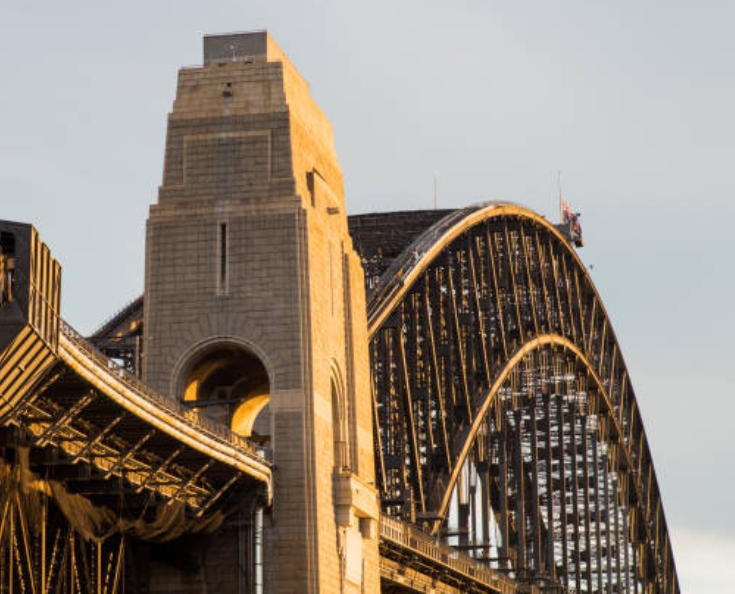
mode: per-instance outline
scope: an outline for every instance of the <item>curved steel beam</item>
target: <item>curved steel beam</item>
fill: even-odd
[[[477,224],[489,219],[513,216],[519,217],[533,221],[555,236],[575,260],[593,286],[579,257],[562,234],[542,216],[526,208],[510,203],[492,202],[466,208],[450,215],[420,235],[394,262],[380,280],[368,305],[368,334],[371,339],[388,316],[406,294],[415,280],[427,269],[438,254],[464,232]]]
[[[436,511],[438,517],[445,517],[452,492],[455,486],[462,467],[493,400],[512,372],[528,353],[546,346],[558,346],[573,354],[577,359],[583,363],[587,371],[594,380],[608,410],[612,410],[612,404],[603,383],[582,351],[566,338],[556,335],[544,335],[535,338],[524,344],[507,362],[493,384],[483,396],[479,405],[476,409],[477,413],[467,434],[462,446],[456,454],[455,462],[444,494],[439,507]],[[629,452],[625,446],[617,420],[614,416],[610,416],[611,422],[615,425],[618,442],[624,451],[628,468],[632,468]],[[642,498],[639,486],[636,481],[637,491],[637,497]],[[434,532],[438,529],[440,523],[436,522]]]
[[[440,288],[433,287],[435,298],[449,293],[459,299],[476,290],[471,229],[495,219],[503,223],[498,239],[485,238],[485,252],[491,254],[499,241],[498,263],[503,267],[503,285],[499,286],[492,269],[483,290],[496,295],[489,311],[470,305],[463,315],[474,318],[462,328],[486,337],[482,315],[506,315],[495,323],[504,351],[491,375],[488,366],[485,338],[481,338],[486,380],[492,384],[480,399],[473,402],[464,426],[461,446],[453,454],[448,486],[444,487],[439,510],[431,510],[428,515],[436,518],[435,511],[445,514],[452,491],[481,424],[496,394],[517,364],[529,353],[546,345],[555,345],[572,353],[583,365],[599,392],[610,431],[605,436],[616,443],[621,454],[614,469],[631,486],[630,499],[623,504],[641,514],[638,532],[670,570],[673,566],[657,481],[645,433],[620,349],[602,301],[585,267],[568,241],[552,224],[534,212],[514,204],[492,203],[472,207],[452,213],[421,234],[389,267],[376,284],[368,305],[368,329],[371,340],[377,340],[384,325],[394,333],[393,350],[400,353],[403,347],[394,342],[407,340],[404,304],[412,294],[425,295],[420,280],[436,267]],[[442,323],[454,341],[461,334],[456,301],[450,299],[448,318]],[[540,274],[540,279],[533,277],[528,258],[526,238],[539,239],[539,231],[547,235],[548,254],[531,240],[535,274]],[[456,346],[455,365],[466,365],[461,343]],[[461,293],[453,284],[455,275],[465,274]],[[668,574],[661,579],[678,592],[674,569],[670,583]],[[506,323],[510,324],[513,340],[511,344],[506,343]],[[509,225],[512,220],[515,238],[509,245]],[[428,335],[421,338],[431,340],[431,322],[427,316]],[[417,315],[432,316],[433,302],[426,312]],[[459,389],[468,398],[467,384]],[[464,273],[452,271],[454,266],[464,269]],[[412,456],[417,456],[417,447],[412,445]],[[410,386],[407,379],[405,388],[410,395]],[[478,241],[484,241],[480,231]]]
[[[186,445],[265,483],[268,489],[270,499],[272,476],[269,462],[258,455],[254,448],[234,434],[229,434],[230,441],[203,426],[202,420],[196,411],[186,411],[183,418],[172,409],[172,404],[160,401],[163,397],[148,393],[133,386],[121,368],[105,366],[88,352],[68,329],[62,327],[59,338],[59,358],[74,372],[121,407]]]
[[[574,260],[591,290],[605,320],[609,320],[599,295],[581,260],[564,236],[546,219],[533,211],[515,204],[494,202],[469,207],[453,213],[426,231],[412,243],[381,278],[368,307],[368,334],[371,339],[388,317],[410,290],[413,283],[426,271],[437,256],[458,237],[474,226],[489,219],[505,217],[519,217],[533,222],[557,238],[559,243]],[[638,497],[642,500],[642,486],[638,475],[635,482]],[[566,341],[570,345],[588,362],[587,356],[572,342]],[[629,447],[625,443],[623,449],[629,462],[632,457]],[[478,421],[475,417],[472,431],[475,431]],[[617,420],[612,416],[617,428]],[[623,438],[618,426],[618,434]],[[613,337],[616,346],[618,341]]]

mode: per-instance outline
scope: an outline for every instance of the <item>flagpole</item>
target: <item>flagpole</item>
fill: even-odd
[[[561,181],[561,173],[559,169],[557,172],[558,191],[559,199],[559,219],[560,223],[563,222],[562,196]]]

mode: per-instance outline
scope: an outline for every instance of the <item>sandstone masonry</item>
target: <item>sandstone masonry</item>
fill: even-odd
[[[274,502],[266,516],[264,581],[266,592],[379,592],[377,518],[363,272],[347,230],[342,175],[334,149],[331,125],[310,96],[308,85],[266,32],[206,37],[204,66],[180,70],[176,100],[169,118],[164,173],[157,204],[151,206],[147,230],[144,380],[157,390],[213,409],[215,403],[228,419],[246,419],[232,428],[261,427],[260,438],[269,439],[274,453],[275,475]],[[236,585],[223,582],[180,592],[237,592]],[[216,557],[237,553],[217,548]],[[252,371],[243,362],[254,361]]]

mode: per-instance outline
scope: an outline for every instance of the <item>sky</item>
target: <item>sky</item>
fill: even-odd
[[[161,182],[166,119],[174,98],[177,69],[201,63],[202,34],[267,28],[309,82],[312,93],[333,124],[350,213],[433,208],[435,178],[440,207],[452,208],[490,199],[512,200],[555,218],[559,170],[565,199],[581,214],[586,244],[580,251],[610,315],[635,388],[656,467],[683,593],[734,593],[735,517],[731,510],[735,478],[732,399],[735,316],[732,310],[735,196],[735,132],[734,3],[716,0],[516,1],[482,0],[321,0],[96,1],[0,0],[0,51],[4,64],[0,103],[0,218],[34,223],[63,267],[63,317],[83,333],[89,333],[143,291],[145,219]]]

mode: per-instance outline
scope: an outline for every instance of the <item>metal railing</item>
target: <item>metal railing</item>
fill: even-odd
[[[110,316],[92,332],[91,336],[94,337],[100,332],[115,321],[126,312],[130,310],[131,307],[141,301],[142,303],[143,295],[139,295],[131,299],[124,305],[117,310]]]
[[[409,550],[436,564],[450,569],[457,574],[489,587],[502,594],[514,594],[518,591],[516,582],[510,578],[484,565],[480,562],[447,545],[438,543],[429,535],[417,528],[398,519],[383,515],[380,519],[380,535],[383,540],[399,546],[405,550]]]
[[[269,449],[252,443],[242,436],[232,431],[228,427],[217,422],[198,411],[189,408],[174,399],[158,393],[113,360],[107,357],[97,349],[66,322],[60,319],[60,332],[89,359],[95,362],[99,367],[104,369],[131,390],[160,409],[204,433],[209,437],[233,446],[250,457],[270,466],[271,454]]]

